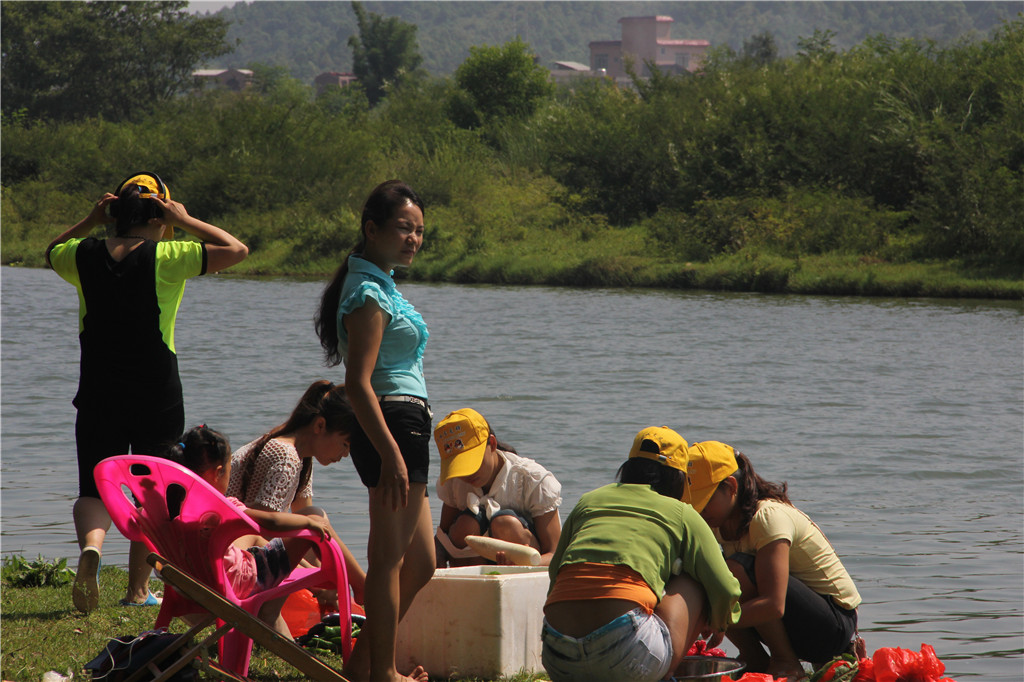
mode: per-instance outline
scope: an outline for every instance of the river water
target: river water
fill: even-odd
[[[648,425],[670,425],[690,440],[722,439],[747,454],[763,477],[789,481],[792,500],[824,529],[862,592],[861,627],[869,648],[934,646],[952,678],[1020,681],[1024,667],[1024,496],[1024,327],[1020,302],[836,298],[664,291],[401,284],[404,294],[423,314],[432,330],[425,365],[435,421],[458,407],[473,406],[487,417],[499,436],[552,470],[563,484],[563,518],[582,492],[611,481],[637,430]],[[72,404],[78,373],[75,290],[50,271],[4,267],[0,272],[2,292],[2,555],[78,557],[70,511],[77,493]],[[188,425],[205,422],[241,445],[284,419],[307,385],[316,378],[343,379],[341,368],[323,368],[311,320],[322,282],[211,277],[194,279],[187,286],[176,333]],[[315,497],[363,562],[368,521],[365,492],[348,460],[315,471]],[[106,563],[126,564],[127,542],[113,530],[104,549]],[[124,372],[138,361],[126,343]]]

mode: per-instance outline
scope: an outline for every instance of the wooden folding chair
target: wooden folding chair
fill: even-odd
[[[211,613],[202,618],[186,632],[178,636],[171,645],[166,647],[122,682],[140,682],[144,680],[151,682],[165,682],[188,665],[194,665],[214,678],[228,682],[248,682],[247,678],[241,677],[226,669],[208,656],[208,649],[228,632],[234,625],[225,624],[216,629],[201,640],[197,645],[194,641],[196,636],[217,621],[217,617]],[[155,555],[150,555],[150,563],[155,564]],[[175,659],[167,661],[173,655],[177,655]],[[323,679],[338,679],[324,677]]]
[[[201,583],[156,553],[151,553],[147,560],[160,574],[166,583],[210,613],[180,638],[182,642],[188,641],[215,621],[222,624],[199,643],[188,649],[169,647],[155,657],[149,664],[158,667],[173,654],[179,653],[180,657],[168,666],[151,682],[162,682],[194,660],[206,647],[232,629],[243,632],[252,640],[294,667],[310,679],[320,682],[349,682],[342,675],[267,625]],[[233,681],[243,680],[215,662],[203,660],[202,667],[216,677]],[[145,678],[146,672],[145,667],[123,682],[136,682]]]
[[[167,564],[196,584],[201,585],[250,618],[243,620],[235,614],[230,622],[244,622],[247,628],[229,627],[218,638],[218,661],[220,667],[238,676],[247,676],[253,638],[251,631],[263,633],[267,626],[256,629],[251,627],[261,606],[268,601],[283,598],[294,591],[307,588],[337,589],[342,629],[342,656],[345,661],[351,652],[351,609],[349,588],[343,555],[337,544],[308,531],[277,533],[264,529],[193,472],[167,459],[140,455],[123,455],[102,460],[95,468],[94,473],[102,500],[116,526],[129,539],[143,542]],[[239,537],[252,534],[265,536],[297,536],[318,544],[321,566],[314,568],[296,568],[286,580],[276,587],[246,597],[236,596],[225,574],[222,560],[229,545]],[[172,618],[211,611],[205,603],[196,600],[170,582],[155,624],[155,628],[166,627]],[[228,622],[218,615],[218,632]]]

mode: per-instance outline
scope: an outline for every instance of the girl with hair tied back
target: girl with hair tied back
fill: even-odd
[[[787,485],[770,482],[757,475],[747,457],[722,442],[708,441],[692,445],[687,468],[688,487],[682,499],[700,513],[722,543],[728,566],[742,587],[742,617],[725,632],[750,672],[766,672],[774,676],[801,679],[805,674],[800,661],[808,661],[817,669],[834,657],[848,651],[864,657],[863,642],[857,634],[857,608],[862,600],[851,578],[823,532],[788,499]]]
[[[416,595],[433,575],[435,560],[431,514],[427,494],[432,416],[429,406],[422,361],[429,333],[422,317],[399,292],[392,277],[395,268],[410,267],[424,240],[424,202],[404,181],[392,180],[377,185],[365,202],[360,223],[360,239],[324,291],[314,323],[328,364],[345,363],[345,385],[359,425],[352,434],[351,458],[369,494],[370,525],[365,600],[366,623],[351,655],[348,675],[354,679],[388,682],[411,679],[396,670],[395,653],[398,624]],[[428,674],[418,665],[410,677],[426,682]]]
[[[247,507],[272,512],[288,512],[328,517],[321,507],[313,506],[312,470],[314,460],[325,466],[335,463],[348,456],[351,435],[356,426],[356,420],[344,387],[325,380],[317,380],[307,388],[287,420],[233,453],[228,495],[240,499]],[[365,572],[346,545],[339,540],[355,602],[362,604],[364,597]],[[330,602],[336,605],[329,595],[322,595]]]

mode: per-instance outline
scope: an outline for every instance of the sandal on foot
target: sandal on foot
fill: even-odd
[[[101,556],[99,549],[93,546],[87,546],[81,551],[76,572],[76,578],[72,590],[73,603],[76,609],[84,613],[89,613],[97,608],[99,599],[98,574]]]
[[[143,602],[136,602],[126,599],[122,599],[118,602],[120,606],[142,607],[151,606],[157,606],[161,605],[163,599],[157,598],[151,591]]]

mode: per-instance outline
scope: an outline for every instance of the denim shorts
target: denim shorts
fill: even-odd
[[[557,632],[545,622],[542,631],[542,664],[553,682],[567,682],[577,680],[592,682],[655,682],[664,678],[668,673],[672,655],[672,644],[668,628],[656,614],[647,614],[642,608],[636,608],[581,638],[574,638]]]
[[[262,547],[256,546],[248,548],[248,552],[253,555],[256,561],[257,575],[255,592],[260,592],[277,586],[290,575],[292,568],[285,545],[279,536],[270,540],[268,544]]]
[[[468,516],[474,519],[477,523],[479,527],[479,534],[483,535],[489,532],[489,527],[494,519],[503,516],[512,516],[518,520],[524,529],[528,530],[531,534],[536,535],[536,531],[533,522],[512,509],[501,509],[493,514],[490,520],[487,518],[484,506],[482,504],[480,508],[476,513],[467,508],[461,511],[460,516]]]

